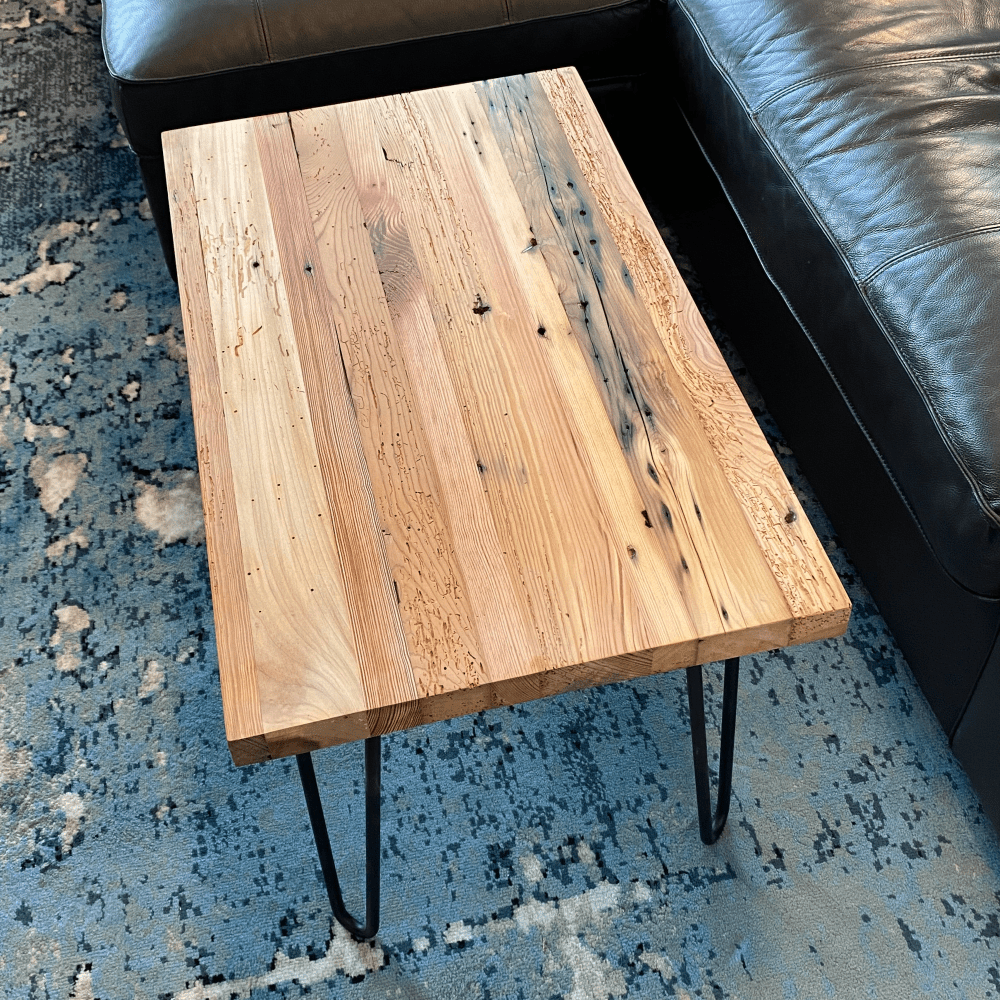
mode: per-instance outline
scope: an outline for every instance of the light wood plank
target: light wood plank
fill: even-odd
[[[319,467],[334,528],[357,656],[357,665],[371,732],[407,727],[417,695],[368,469],[365,465],[358,426],[345,375],[323,262],[318,252],[290,124],[287,115],[254,119],[254,132],[275,235],[290,320],[302,362],[302,384],[314,431]],[[351,670],[331,662],[324,667],[327,677],[351,676]]]
[[[566,134],[642,298],[655,321],[667,354],[674,359],[688,390],[689,397],[715,453],[794,616],[789,645],[842,634],[848,625],[851,602],[727,367],[685,285],[682,281],[576,69],[568,68],[538,73],[538,78]]]
[[[483,510],[444,508],[443,496],[476,497],[479,489],[470,477],[444,490],[424,419],[427,412],[434,433],[452,439],[454,404],[441,406],[450,389],[438,366],[437,377],[431,379],[437,345],[421,279],[394,204],[380,180],[376,164],[359,157],[360,192],[335,108],[320,108],[290,115],[319,253],[325,275],[366,461],[375,483],[375,494],[419,698],[480,685],[485,681],[483,648],[467,582],[454,547],[463,543],[473,569],[482,564],[484,551],[498,553],[498,544]],[[507,620],[482,618],[490,658],[507,659],[518,629]],[[478,572],[471,581],[480,599],[505,581],[487,580]],[[454,521],[470,525],[473,530],[455,537]],[[411,365],[421,375],[415,385],[410,375]],[[412,328],[411,345],[400,340]]]
[[[438,91],[383,100],[369,122],[382,148],[385,174],[403,213],[420,270],[426,277],[432,312],[462,415],[462,425],[471,443],[511,576],[517,582],[545,655],[554,667],[648,646],[648,636],[621,569],[619,556],[601,521],[593,483],[575,456],[582,445],[574,441],[564,402],[554,393],[537,342],[535,312],[505,265],[490,207],[456,144]],[[537,668],[521,663],[497,664],[511,674],[537,673]]]
[[[643,512],[643,506],[591,376],[570,336],[572,330],[553,277],[543,256],[532,243],[533,232],[499,146],[488,126],[488,115],[475,86],[471,85],[444,88],[434,93],[444,108],[435,134],[447,136],[450,155],[464,159],[467,175],[481,194],[495,233],[494,250],[503,256],[497,260],[515,283],[531,314],[527,339],[543,363],[547,390],[557,402],[574,443],[574,458],[592,489],[594,508],[618,558],[614,570],[622,576],[621,588],[636,605],[636,616],[641,625],[628,649],[643,648],[697,634],[667,555],[651,536]],[[601,589],[606,614],[615,614],[620,600],[604,578],[593,582]],[[568,523],[575,527],[579,520],[571,515]],[[463,205],[468,193],[461,191]]]
[[[231,454],[243,560],[243,576],[250,609],[264,732],[301,721],[354,713],[365,705],[334,526],[326,495],[295,328],[252,126],[236,121],[193,136],[202,250],[207,260],[216,367],[222,391],[222,409]],[[220,643],[220,668],[233,654]],[[230,613],[225,606],[216,609],[218,618]]]
[[[557,278],[577,349],[587,361],[640,496],[646,519],[671,557],[686,605],[702,632],[740,630],[791,615],[763,557],[734,561],[730,551],[752,551],[751,536],[737,501],[727,485],[668,354],[652,348],[660,342],[651,317],[638,295],[606,222],[541,87],[531,76],[490,82],[477,87],[490,110],[490,120],[539,241],[538,249]]]
[[[184,144],[175,132],[164,143],[165,162],[174,182],[169,203],[175,240],[183,325],[190,334],[186,340],[202,497],[206,523],[206,541],[213,605],[223,611],[215,620],[217,648],[226,650],[227,659],[220,675],[226,734],[236,764],[248,763],[270,757],[265,738],[256,673],[256,661],[249,603],[243,580],[242,545],[232,468],[213,341],[206,335],[213,327],[197,207],[190,145]]]

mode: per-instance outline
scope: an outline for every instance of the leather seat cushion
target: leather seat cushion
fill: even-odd
[[[1000,10],[989,0],[900,0],[889,5],[849,0],[668,0],[668,17],[682,106],[775,284],[784,296],[875,448],[941,566],[964,588],[985,596],[1000,596],[1000,58]],[[844,490],[851,490],[850,469],[844,469]]]
[[[450,34],[614,7],[620,0],[437,0],[432,4],[422,0],[104,0],[103,39],[106,60],[113,77],[130,82],[168,81],[372,46]]]
[[[322,105],[564,65],[576,65],[587,80],[640,73],[652,32],[643,29],[651,20],[653,0],[437,0],[432,4],[405,0],[228,0],[104,0],[103,39],[115,110],[129,143],[140,156],[158,227],[167,232],[160,143],[161,132],[192,125]]]

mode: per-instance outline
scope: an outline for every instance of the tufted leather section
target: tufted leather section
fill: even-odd
[[[371,46],[456,33],[618,6],[619,0],[434,0],[286,0],[104,0],[103,35],[106,61],[113,76],[131,82],[173,80]]]
[[[802,324],[877,450],[940,563],[959,584],[981,595],[1000,596],[1000,10],[982,0],[905,0],[888,4],[844,0],[669,0],[669,12],[687,114],[769,272]]]

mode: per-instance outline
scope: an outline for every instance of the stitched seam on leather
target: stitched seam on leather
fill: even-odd
[[[988,520],[1000,526],[1000,516],[985,499],[980,486],[971,475],[967,465],[959,456],[934,407],[889,333],[885,319],[874,306],[866,288],[844,254],[840,245],[789,167],[762,129],[756,115],[750,113],[746,102],[729,74],[722,66],[681,0],[675,0],[702,42],[703,47],[729,88],[738,98],[759,137],[781,168],[848,271],[853,276],[861,295],[884,337],[923,402],[943,441]],[[783,291],[765,267],[765,272],[781,295],[817,353],[849,409],[868,440],[901,498],[908,508],[930,551],[938,557],[913,508],[894,476],[863,422],[860,418],[820,349],[787,299]],[[763,260],[739,213],[736,212],[762,265]],[[962,586],[956,578],[941,564],[947,575]],[[727,199],[735,212],[735,207],[726,191]]]
[[[692,29],[701,41],[703,49],[708,55],[711,61],[726,82],[729,88],[738,98],[740,103],[748,117],[752,117],[750,106],[744,95],[730,74],[720,62],[700,27],[689,10],[681,0],[675,0],[677,6],[683,13],[687,19]]]
[[[505,16],[505,24],[510,24],[512,17],[509,0],[504,0]]]
[[[808,77],[787,86],[769,97],[756,108],[754,113],[758,113],[788,94],[815,83],[876,69],[882,69],[921,63],[925,65],[942,62],[965,60],[974,54],[982,58],[1000,58],[1000,50],[992,50],[980,53],[958,53],[945,56],[917,56],[862,64]]]
[[[262,0],[253,0],[254,9],[256,14],[256,19],[258,30],[268,64],[273,62],[272,54],[267,32],[266,21],[263,9]]]
[[[931,240],[902,252],[890,258],[873,269],[870,273],[860,280],[864,283],[871,282],[874,278],[885,270],[900,262],[929,250],[968,238],[980,234],[1000,231],[1000,223],[965,230],[948,236],[943,236],[935,240]]]

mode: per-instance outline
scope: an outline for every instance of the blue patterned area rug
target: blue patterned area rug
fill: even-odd
[[[1000,854],[997,839],[890,636],[763,410],[757,410],[856,604],[846,638],[747,659],[743,670],[732,820],[718,846],[703,847],[698,835],[682,674],[577,693],[419,729],[384,740],[383,929],[370,947],[354,943],[332,923],[294,765],[284,761],[236,770],[223,734],[185,358],[176,291],[163,266],[134,161],[110,111],[99,40],[100,4],[0,0],[0,746],[0,995],[6,998],[189,1000],[300,997],[611,1000],[620,997],[1000,997]],[[359,905],[364,852],[361,750],[353,745],[315,755],[348,901]],[[718,705],[720,675],[710,672],[712,703]]]

